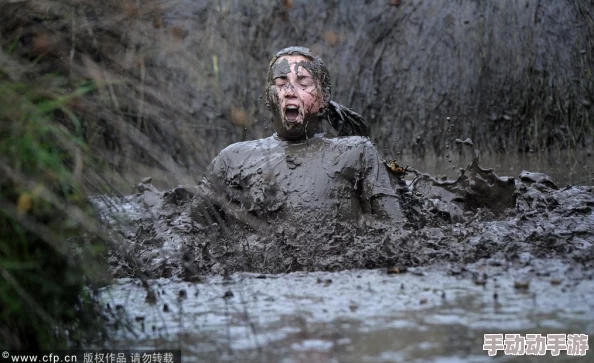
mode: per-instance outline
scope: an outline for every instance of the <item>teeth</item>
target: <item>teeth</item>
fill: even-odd
[[[296,109],[294,110],[298,109],[298,107],[293,105],[288,105],[286,109],[288,110],[292,109]]]

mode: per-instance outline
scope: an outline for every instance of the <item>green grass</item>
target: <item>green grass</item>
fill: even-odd
[[[29,348],[54,349],[80,345],[99,337],[103,329],[97,303],[87,289],[105,277],[100,266],[102,245],[86,243],[84,238],[75,238],[94,231],[91,215],[81,183],[83,164],[93,162],[88,156],[87,146],[82,139],[80,120],[68,107],[68,103],[92,91],[94,87],[88,82],[71,91],[64,87],[58,75],[46,74],[34,82],[16,82],[0,77],[0,156],[0,272],[0,349]]]

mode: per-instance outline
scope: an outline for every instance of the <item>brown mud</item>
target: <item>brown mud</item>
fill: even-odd
[[[144,346],[165,349],[181,349],[185,361],[280,362],[426,362],[430,361],[489,362],[493,361],[482,348],[484,333],[529,333],[594,332],[594,281],[579,276],[575,268],[556,259],[548,259],[541,268],[537,262],[527,260],[518,268],[504,268],[485,263],[468,264],[466,274],[475,274],[474,278],[466,278],[450,264],[428,267],[410,268],[409,273],[391,274],[383,270],[348,270],[337,272],[298,272],[280,275],[242,273],[208,277],[193,283],[174,278],[153,280],[144,286],[136,279],[121,279],[102,291],[104,302],[130,316],[127,328],[116,331],[117,347]],[[152,305],[146,303],[146,285],[156,292]],[[529,277],[535,267],[542,272],[539,276]],[[564,360],[563,353],[552,361]],[[583,360],[588,362],[589,350]]]
[[[124,238],[123,251],[113,252],[110,261],[115,277],[126,277],[105,288],[102,294],[107,306],[118,306],[130,319],[123,330],[114,324],[114,339],[121,348],[140,345],[165,349],[182,349],[183,355],[202,361],[228,360],[252,362],[335,361],[431,361],[447,356],[456,361],[485,361],[489,358],[482,349],[483,333],[528,333],[591,332],[594,327],[592,314],[594,266],[594,186],[570,186],[559,189],[546,174],[525,171],[508,179],[480,166],[477,152],[455,180],[445,180],[388,162],[395,191],[400,197],[408,223],[402,228],[370,219],[362,226],[345,220],[340,223],[322,224],[301,232],[293,222],[267,225],[260,218],[244,219],[244,225],[221,220],[208,226],[193,219],[194,191],[181,187],[165,191],[157,190],[148,178],[137,186],[137,193],[122,199],[93,199],[107,227]],[[410,182],[397,178],[407,172],[415,177]],[[127,215],[128,224],[120,216]]]
[[[402,228],[371,217],[360,224],[348,219],[331,223],[304,223],[304,229],[290,216],[284,223],[268,223],[265,215],[256,216],[247,211],[206,222],[195,218],[196,188],[177,188],[160,192],[148,178],[138,185],[136,194],[120,199],[98,198],[93,199],[106,226],[123,238],[122,250],[110,252],[111,273],[120,278],[101,292],[107,307],[114,306],[129,319],[122,330],[121,320],[114,324],[114,340],[117,347],[146,346],[164,349],[182,349],[183,356],[203,361],[226,360],[253,362],[334,361],[431,361],[447,356],[457,361],[486,361],[489,357],[481,350],[483,333],[528,333],[591,332],[594,327],[592,314],[594,267],[594,186],[559,187],[544,173],[524,171],[513,177],[500,177],[492,170],[481,167],[479,153],[474,149],[474,157],[455,180],[446,180],[386,161],[407,222]],[[296,169],[304,166],[297,158],[282,160]],[[415,178],[407,182],[400,178],[407,173]],[[270,207],[282,210],[285,202]],[[469,139],[460,144],[473,146]]]
[[[475,263],[497,269],[532,266],[532,274],[547,274],[547,260],[554,258],[570,264],[576,278],[586,278],[594,266],[594,188],[590,186],[570,186],[560,189],[544,174],[524,172],[514,178],[500,178],[491,170],[480,167],[478,153],[456,180],[440,180],[411,169],[418,176],[410,183],[394,183],[408,221],[403,228],[371,219],[360,225],[349,220],[332,223],[317,223],[313,229],[297,228],[298,221],[270,224],[271,228],[262,228],[256,217],[253,224],[228,223],[221,219],[209,225],[197,221],[193,216],[194,189],[181,187],[165,191],[156,190],[148,178],[138,185],[136,194],[120,199],[97,197],[92,200],[107,227],[125,239],[121,251],[113,252],[110,261],[113,274],[117,277],[180,277],[191,280],[207,274],[226,274],[238,271],[262,273],[281,273],[297,271],[331,271],[362,268],[386,268],[390,271],[401,272],[414,267],[448,264],[454,274],[466,273],[474,278],[483,278],[468,267]]]

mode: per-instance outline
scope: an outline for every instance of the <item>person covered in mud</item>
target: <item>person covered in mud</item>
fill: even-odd
[[[353,135],[367,135],[367,127],[362,117],[345,107],[330,100],[331,90],[329,73],[322,59],[303,47],[289,47],[278,52],[270,62],[265,93],[266,104],[272,115],[272,122],[276,132],[271,136],[257,140],[235,143],[225,148],[211,163],[199,187],[202,201],[207,200],[217,207],[213,217],[213,208],[197,208],[197,215],[204,219],[214,218],[218,220],[231,216],[257,229],[263,220],[266,224],[289,222],[301,230],[314,229],[321,224],[361,222],[379,220],[401,225],[404,221],[399,202],[386,170],[374,146],[367,137]]]

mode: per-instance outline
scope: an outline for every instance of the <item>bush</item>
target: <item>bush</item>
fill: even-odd
[[[70,104],[93,89],[92,84],[86,81],[72,89],[61,76],[44,72],[35,73],[16,79],[7,66],[0,70],[0,242],[0,349],[22,349],[26,348],[55,349],[81,345],[92,339],[96,339],[103,328],[97,303],[93,297],[93,285],[105,277],[100,261],[101,249],[99,243],[90,243],[88,238],[96,229],[86,202],[86,192],[83,186],[85,163],[91,163],[81,132],[81,124]],[[11,55],[11,48],[2,43],[5,54]],[[36,67],[34,58],[25,66]]]

